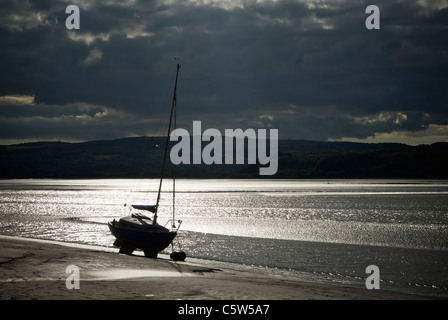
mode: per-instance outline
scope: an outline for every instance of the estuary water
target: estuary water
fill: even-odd
[[[448,181],[430,180],[212,180],[182,179],[176,181],[175,218],[182,220],[181,229],[174,243],[174,250],[181,249],[187,253],[187,261],[197,261],[215,266],[220,265],[313,281],[328,282],[366,288],[367,266],[374,265],[380,269],[380,289],[448,297]],[[0,180],[0,234],[100,246],[112,248],[114,238],[108,230],[107,222],[130,214],[131,204],[155,204],[159,180],[112,179],[108,180],[45,180]],[[168,180],[164,182],[158,222],[162,224],[172,218],[172,182]],[[169,247],[164,253],[169,254],[173,248]]]

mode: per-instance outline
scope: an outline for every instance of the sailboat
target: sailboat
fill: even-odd
[[[153,219],[139,212],[133,213],[129,216],[123,217],[116,221],[115,219],[108,223],[109,229],[116,239],[113,245],[120,248],[119,252],[125,254],[131,254],[137,249],[143,250],[145,257],[157,258],[158,253],[168,247],[176,236],[182,222],[180,219],[176,228],[174,215],[175,195],[175,180],[173,177],[173,218],[171,227],[167,228],[157,223],[157,216],[161,194],[162,184],[164,176],[167,157],[169,138],[173,121],[173,117],[175,118],[177,84],[179,72],[181,65],[177,62],[174,91],[166,140],[165,149],[159,186],[156,203],[155,205],[132,205],[133,209],[150,212],[154,214]]]

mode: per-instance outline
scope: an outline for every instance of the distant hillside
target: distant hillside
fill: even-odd
[[[412,146],[401,144],[370,144],[343,142],[321,142],[297,140],[279,140],[279,163],[277,175],[260,177],[265,178],[448,178],[448,143],[437,143],[432,145]],[[0,179],[14,178],[158,178],[160,174],[164,143],[162,138],[154,137],[142,137],[80,143],[48,142],[30,143],[0,147]],[[174,172],[177,178],[258,178],[258,165],[172,165],[168,160],[167,177]]]
[[[431,145],[393,147],[384,149],[378,148],[377,150],[355,151],[323,152],[304,154],[300,156],[292,156],[289,154],[282,154],[279,159],[279,169],[277,173],[277,178],[321,178],[325,179],[334,178],[409,178],[444,179],[448,178],[448,143],[436,143]]]

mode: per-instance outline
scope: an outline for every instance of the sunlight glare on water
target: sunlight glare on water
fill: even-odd
[[[175,246],[182,246],[189,258],[209,259],[215,261],[235,263],[249,268],[268,267],[283,272],[289,272],[321,281],[335,281],[359,286],[366,266],[373,262],[380,264],[386,287],[413,291],[436,287],[437,294],[448,295],[448,185],[447,181],[373,180],[178,180],[176,187],[176,219],[184,220],[175,242]],[[131,214],[131,204],[155,204],[159,180],[120,180],[0,180],[0,234],[111,247],[114,239],[107,227],[107,222]],[[163,185],[158,222],[163,224],[172,217],[171,181],[167,180]]]
[[[400,246],[447,247],[446,230],[448,223],[448,186],[442,182],[409,181],[398,183],[391,181],[308,181],[286,180],[277,181],[251,180],[178,180],[176,188],[176,218],[183,220],[182,230],[238,236],[313,241],[390,245]],[[30,235],[84,242],[94,239],[95,243],[102,238],[106,241],[111,241],[106,225],[107,221],[129,214],[132,204],[155,204],[158,180],[118,180],[23,180],[4,181],[2,187],[2,215],[1,230],[5,231],[30,233]],[[165,181],[159,212],[160,224],[172,217],[171,181]]]

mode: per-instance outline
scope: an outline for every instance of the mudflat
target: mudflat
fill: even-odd
[[[333,284],[308,282],[296,279],[245,271],[213,267],[187,262],[176,262],[166,258],[151,259],[136,255],[124,255],[108,248],[94,247],[4,236],[0,236],[0,299],[5,300],[13,299],[68,300],[233,300],[323,300],[331,299],[342,300],[372,300],[376,299],[389,300],[434,299],[429,297],[379,290],[370,290]]]

